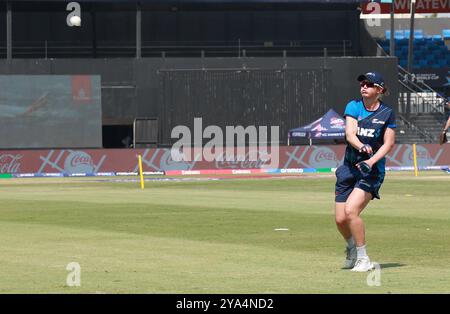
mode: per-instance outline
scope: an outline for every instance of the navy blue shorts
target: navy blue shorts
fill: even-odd
[[[351,167],[345,164],[343,164],[337,168],[335,174],[337,178],[335,188],[335,202],[345,202],[354,188],[359,188],[367,192],[372,194],[372,199],[376,198],[380,199],[379,192],[380,187],[384,180],[384,174],[370,174],[364,175],[355,167]]]

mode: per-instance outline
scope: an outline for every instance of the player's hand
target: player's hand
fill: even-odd
[[[364,144],[359,150],[360,153],[365,153],[369,155],[370,156],[374,155],[373,154],[373,151],[372,147],[368,144]]]
[[[372,165],[367,161],[362,161],[358,163],[357,162],[356,166],[361,173],[365,175],[369,173],[372,169]]]
[[[440,133],[439,140],[439,144],[442,145],[442,144],[447,143],[446,130],[444,130]]]

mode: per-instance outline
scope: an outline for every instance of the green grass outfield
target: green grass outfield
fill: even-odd
[[[0,293],[255,293],[450,293],[450,175],[440,172],[422,172],[417,179],[410,173],[389,173],[381,190],[382,199],[371,202],[363,214],[367,232],[368,252],[371,259],[381,265],[381,286],[369,286],[366,281],[368,273],[354,273],[340,268],[344,258],[344,243],[334,225],[334,175],[321,174],[273,179],[237,179],[190,182],[146,182],[146,190],[140,190],[138,182],[96,182],[92,179],[71,178],[15,179],[0,179]],[[81,266],[81,287],[66,287],[66,264],[77,261]],[[288,228],[288,231],[275,231],[276,228]]]

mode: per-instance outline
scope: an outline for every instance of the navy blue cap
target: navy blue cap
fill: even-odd
[[[385,86],[384,80],[381,74],[377,72],[369,72],[365,74],[363,74],[358,76],[357,80],[360,82],[365,80],[372,83],[376,84],[384,88]]]

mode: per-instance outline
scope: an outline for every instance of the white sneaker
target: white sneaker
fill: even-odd
[[[349,248],[347,247],[345,252],[346,254],[346,259],[343,266],[343,269],[349,269],[353,268],[356,262],[357,258],[357,252],[356,247]]]
[[[365,258],[361,258],[357,259],[355,265],[351,270],[351,271],[358,272],[366,272],[373,269],[374,267],[369,258],[367,257]]]

